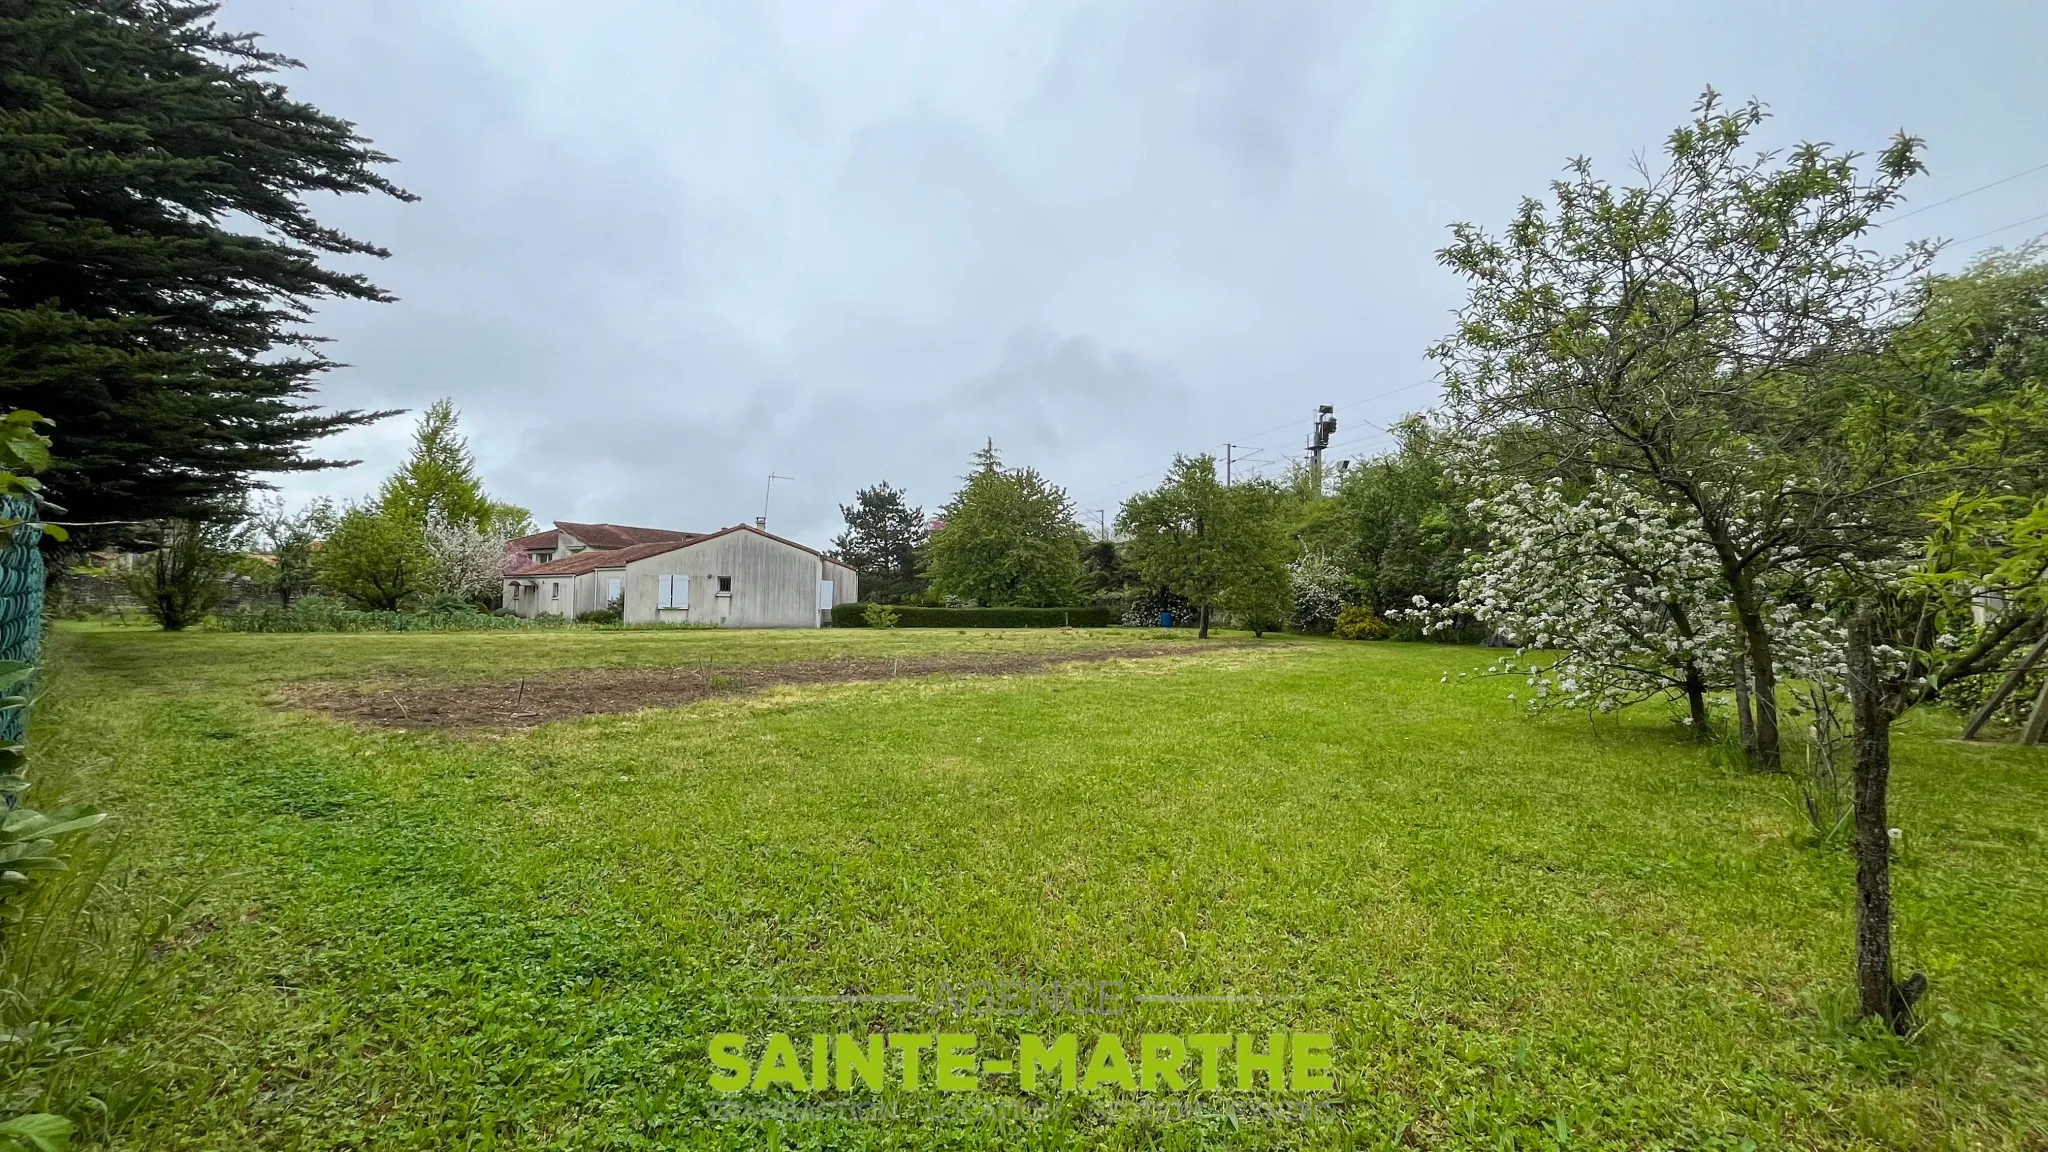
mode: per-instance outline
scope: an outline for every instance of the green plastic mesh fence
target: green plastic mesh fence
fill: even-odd
[[[0,523],[14,523],[13,529],[3,529],[6,547],[0,549],[0,660],[35,662],[41,637],[44,590],[44,564],[40,549],[41,529],[33,524],[39,514],[31,497],[19,495],[0,497]],[[24,709],[0,712],[0,744],[16,744],[24,738],[27,714]]]

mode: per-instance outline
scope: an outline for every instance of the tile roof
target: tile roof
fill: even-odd
[[[857,571],[843,561],[828,557],[807,546],[772,534],[751,524],[739,524],[707,534],[699,534],[653,529],[626,528],[622,531],[655,535],[656,539],[623,546],[595,546],[533,567],[505,572],[505,579],[578,575],[605,569],[622,567],[631,562],[663,554],[740,531],[749,532],[822,558],[847,569]],[[622,529],[614,525],[584,525],[556,522],[565,530],[589,543],[591,539],[583,530],[605,528]]]
[[[702,534],[660,529],[608,524],[590,524],[556,521],[555,526],[575,537],[591,548],[606,549],[618,549],[640,544],[685,541],[696,538]]]
[[[622,567],[629,562],[674,551],[695,541],[698,537],[678,533],[685,538],[678,540],[661,540],[618,548],[593,548],[516,572],[506,573],[506,579],[578,575],[605,569]]]

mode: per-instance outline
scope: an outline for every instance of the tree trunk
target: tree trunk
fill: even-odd
[[[1711,726],[1706,697],[1706,683],[1695,657],[1683,660],[1684,684],[1688,701],[1693,738],[1697,741],[1711,740]],[[1675,602],[1667,602],[1666,609],[1680,637],[1690,644],[1696,637],[1687,613]]]
[[[1746,758],[1753,762],[1755,757],[1756,738],[1749,686],[1749,676],[1745,657],[1738,653],[1734,666],[1735,700],[1739,744]]]
[[[2043,742],[2044,736],[2048,736],[2048,680],[2044,680],[2042,688],[2034,702],[2031,714],[2021,739],[2022,745],[2037,745]]]
[[[1994,692],[1988,696],[1980,708],[1971,718],[1964,729],[1961,738],[1965,740],[1973,740],[2002,703],[2019,684],[2026,674],[2048,649],[2048,632],[2044,632],[2043,636],[2006,677]],[[2035,715],[2041,715],[2041,708],[2037,702]]]
[[[1205,603],[1199,609],[1199,629],[1198,638],[1206,640],[1209,636],[1209,621],[1210,613],[1209,606]]]
[[[1771,641],[1760,611],[1744,596],[1738,597],[1737,612],[1749,665],[1754,713],[1754,766],[1758,771],[1775,773],[1782,770],[1779,734],[1777,695]]]
[[[1888,821],[1889,729],[1893,719],[1878,682],[1872,652],[1872,623],[1868,613],[1860,613],[1850,624],[1847,649],[1848,683],[1853,712],[1852,777],[1854,789],[1857,914],[1856,968],[1860,1011],[1866,1016],[1877,1016],[1901,1036],[1909,1030],[1912,1004],[1925,989],[1925,976],[1917,974],[1903,985],[1893,979],[1891,890],[1889,872],[1891,849]]]
[[[1712,738],[1710,719],[1707,706],[1705,681],[1697,665],[1689,660],[1685,666],[1685,687],[1689,706],[1692,734],[1695,741],[1706,741]]]

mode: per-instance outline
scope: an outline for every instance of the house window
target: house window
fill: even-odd
[[[551,600],[557,601],[560,599],[561,585],[559,582],[551,582]]]
[[[621,600],[621,578],[607,578],[607,604],[617,605]]]
[[[673,575],[664,574],[658,577],[657,585],[657,607],[665,609],[687,609],[689,605],[689,576],[681,574]]]
[[[718,583],[717,592],[729,594],[732,590],[732,578],[729,576],[720,576],[716,578]]]
[[[548,551],[536,551],[529,553],[530,560],[536,564],[549,562],[553,557],[553,553]]]

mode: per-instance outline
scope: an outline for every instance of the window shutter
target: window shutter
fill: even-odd
[[[662,574],[658,578],[658,593],[657,606],[664,609],[673,607],[673,575]]]
[[[676,608],[688,609],[690,605],[689,600],[690,578],[686,573],[674,577],[676,597]]]

